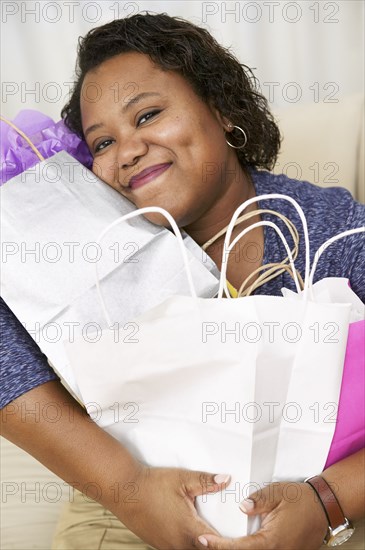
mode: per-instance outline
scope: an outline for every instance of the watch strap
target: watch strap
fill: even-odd
[[[315,476],[304,480],[309,484],[310,484],[318,496],[321,504],[326,514],[330,528],[334,529],[341,525],[345,524],[347,521],[340,505],[334,493],[329,485],[322,476]]]

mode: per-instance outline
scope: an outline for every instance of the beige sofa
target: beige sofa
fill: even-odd
[[[338,103],[315,103],[304,105],[293,106],[275,111],[276,117],[282,132],[283,140],[281,151],[274,172],[279,173],[285,172],[290,177],[306,180],[324,187],[339,186],[347,188],[358,201],[365,203],[364,158],[364,99],[361,93],[340,99]]]
[[[325,186],[340,185],[349,189],[355,197],[364,202],[365,197],[364,184],[364,137],[363,114],[364,106],[362,96],[355,95],[335,103],[323,103],[293,106],[277,111],[276,115],[284,136],[282,151],[275,172],[286,172],[290,176],[308,180]],[[68,499],[69,491],[66,484],[28,455],[2,438],[1,443],[2,507],[1,537],[0,546],[2,550],[49,550],[53,531],[62,502]],[[356,539],[348,542],[343,548],[360,550],[365,547],[363,530],[358,529]]]

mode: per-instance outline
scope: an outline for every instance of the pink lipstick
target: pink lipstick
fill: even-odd
[[[165,164],[160,164],[149,167],[142,171],[137,175],[132,177],[129,183],[129,187],[134,190],[148,183],[156,178],[169,168],[171,165],[171,163],[163,163]]]

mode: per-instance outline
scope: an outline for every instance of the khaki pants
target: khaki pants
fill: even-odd
[[[51,550],[154,550],[145,543],[124,526],[114,515],[99,504],[85,497],[80,492],[74,491],[74,501],[65,505],[57,526]],[[364,520],[356,525],[355,533],[348,542],[341,546],[344,550],[365,550],[365,543]]]
[[[99,504],[89,499],[75,489],[73,502],[67,503],[64,507],[57,525],[52,545],[52,550],[154,550],[128,529],[109,511],[104,508]]]

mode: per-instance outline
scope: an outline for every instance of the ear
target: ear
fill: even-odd
[[[220,114],[221,120],[221,124],[222,122],[224,132],[228,132],[229,133],[233,131],[234,127],[234,125],[226,118],[228,117],[222,117]]]
[[[234,127],[234,126],[227,117],[222,115],[218,109],[213,105],[211,101],[210,100],[209,105],[211,110],[214,116],[216,117],[224,132],[232,132]]]

